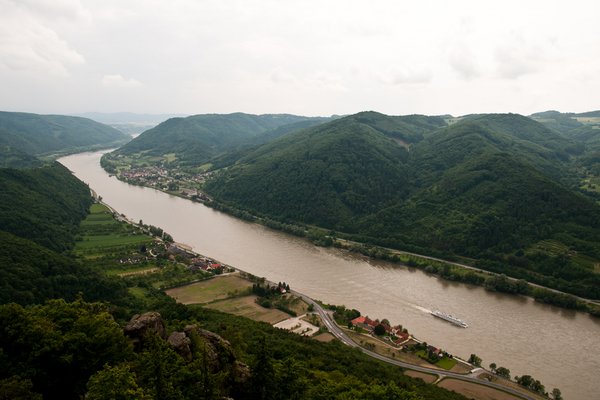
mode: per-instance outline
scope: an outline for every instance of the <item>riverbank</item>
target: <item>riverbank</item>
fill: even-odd
[[[189,283],[182,285],[178,285],[177,289],[166,290],[166,293],[184,304],[201,304],[208,307],[227,312],[227,308],[223,309],[223,303],[231,299],[250,296],[253,308],[259,307],[249,290],[255,282],[271,283],[235,267],[227,266],[235,274],[218,275],[211,278],[206,277],[199,283]],[[392,363],[400,361],[406,369],[436,374],[440,379],[448,376],[443,367],[435,366],[429,366],[421,360],[418,364],[411,364],[409,355],[405,355],[398,349],[386,356],[377,351],[377,345],[369,349],[370,340],[366,340],[366,335],[362,348],[372,353],[372,349],[381,356],[386,357],[386,362]],[[306,305],[311,304],[326,314],[320,318],[325,323],[329,318],[332,325],[328,326],[333,334],[344,342],[350,341],[353,347],[358,345],[356,339],[349,336],[351,331],[346,332],[341,328],[328,316],[319,303],[304,294],[293,291],[292,294],[305,301],[304,306],[297,312],[304,313],[308,311]],[[243,315],[252,319],[274,324],[288,318],[280,311],[266,308],[266,314],[252,311]],[[170,247],[173,254],[186,254],[193,259],[210,259],[212,263],[222,265],[222,263],[205,255],[195,252],[191,247],[184,244],[173,243]],[[128,219],[111,206],[103,204],[112,214],[117,221],[131,225],[134,229],[141,229],[141,225]],[[477,380],[473,374],[469,374],[470,368],[460,368],[452,375],[456,380],[463,376],[469,380]],[[103,203],[97,194],[93,192],[94,198]],[[410,337],[414,342],[421,343],[418,339]],[[486,385],[484,380],[479,384]],[[530,398],[523,394],[522,398]],[[461,360],[462,365],[468,364]],[[232,314],[240,315],[238,311]],[[274,312],[282,315],[273,315]],[[213,285],[216,281],[219,285]],[[335,332],[341,332],[337,336]]]
[[[500,272],[496,272],[483,269],[465,263],[469,259],[463,259],[463,263],[412,252],[388,248],[368,243],[364,243],[349,239],[347,235],[340,233],[331,234],[332,232],[321,227],[283,223],[265,216],[259,216],[239,208],[221,203],[196,190],[193,193],[186,189],[178,190],[169,190],[159,187],[148,185],[142,185],[123,179],[117,173],[116,178],[127,183],[150,188],[194,202],[198,202],[214,209],[238,218],[300,237],[305,237],[317,246],[336,247],[373,258],[392,262],[402,266],[418,268],[428,273],[450,281],[461,282],[483,287],[489,290],[514,295],[520,295],[529,297],[539,302],[563,308],[587,312],[594,317],[600,317],[600,301],[580,297],[545,286],[508,276]]]
[[[438,366],[430,365],[422,359],[409,353],[403,353],[402,349],[395,348],[388,352],[377,350],[386,343],[368,335],[355,333],[350,330],[340,327],[315,300],[301,293],[294,291],[292,293],[300,297],[317,309],[316,313],[323,312],[326,316],[321,316],[321,320],[333,335],[351,347],[360,347],[369,355],[375,353],[379,355],[378,359],[395,365],[399,362],[403,363],[402,368],[422,374],[432,374],[437,378],[432,381],[439,384],[449,377],[454,381],[465,383],[453,385],[453,389],[457,392],[470,395],[478,394],[477,399],[499,398],[526,399],[545,399],[537,394],[527,392],[522,388],[515,388],[511,381],[504,382],[500,377],[495,377],[494,384],[479,376],[490,376],[490,372],[459,359],[455,367],[448,369]],[[174,290],[168,290],[167,294],[173,297],[179,302],[186,304],[196,304],[271,324],[277,327],[282,320],[288,321],[287,317],[278,310],[266,309],[262,312],[257,312],[256,298],[246,291],[255,279],[251,279],[252,275],[232,266],[241,275],[216,276],[209,280],[180,287]],[[411,337],[412,342],[423,343],[416,338]],[[378,346],[370,346],[374,341],[382,344]],[[201,291],[196,290],[198,285],[202,286]],[[482,387],[478,392],[472,388]],[[197,252],[196,257],[205,257]],[[249,297],[251,304],[244,300]],[[334,324],[336,329],[330,329],[334,326],[327,324]],[[246,285],[240,282],[246,280]],[[363,340],[356,340],[362,336]],[[228,281],[220,285],[224,280]],[[240,303],[244,303],[241,309]]]

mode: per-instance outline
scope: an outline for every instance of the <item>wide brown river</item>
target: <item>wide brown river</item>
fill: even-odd
[[[58,160],[101,196],[106,203],[133,220],[161,227],[173,236],[176,241],[188,244],[196,251],[272,281],[286,281],[295,289],[316,299],[357,309],[372,318],[387,318],[394,324],[399,323],[408,328],[413,335],[463,358],[475,353],[482,358],[485,367],[492,363],[509,368],[513,376],[528,374],[541,381],[549,392],[555,387],[559,387],[566,399],[600,399],[599,379],[600,375],[600,321],[585,314],[536,303],[528,298],[489,292],[479,287],[446,281],[417,270],[369,259],[339,250],[316,247],[306,240],[237,219],[199,204],[151,189],[129,185],[109,176],[99,165],[100,152],[71,155]],[[436,309],[452,314],[469,323],[469,328],[463,329],[431,316],[428,311]]]

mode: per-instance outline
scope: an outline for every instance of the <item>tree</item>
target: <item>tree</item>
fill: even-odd
[[[474,365],[474,366],[481,367],[482,359],[475,354],[471,354],[469,360],[468,358],[468,362]]]
[[[252,372],[251,383],[253,399],[262,400],[271,399],[273,395],[275,377],[275,373],[273,365],[273,361],[268,351],[265,338],[264,336],[259,339],[259,351],[252,366]]]
[[[515,377],[515,381],[520,385],[529,388],[534,382],[533,378],[529,375],[524,375],[520,377]]]
[[[543,394],[545,393],[545,387],[539,380],[535,380],[531,383],[530,387],[532,390],[538,393]]]
[[[552,398],[555,400],[563,400],[561,391],[557,388],[554,388],[552,391]]]
[[[17,376],[14,376],[7,379],[0,380],[0,400],[42,400],[42,395],[37,393],[33,392],[33,386],[31,380],[27,379],[23,379]]]
[[[497,366],[496,363],[491,363],[489,366],[490,370],[493,372],[495,372]]]
[[[180,381],[183,379],[180,373],[183,366],[183,358],[176,353],[167,342],[155,334],[147,334],[144,339],[144,350],[139,354],[134,366],[140,383],[147,393],[153,398],[169,400],[182,398]]]
[[[510,379],[510,370],[506,368],[502,367],[497,367],[495,372],[496,372],[497,375],[503,377],[507,379]]]
[[[150,399],[138,385],[135,379],[135,374],[131,372],[128,364],[121,364],[114,367],[107,365],[91,377],[87,386],[88,392],[85,396],[87,400],[125,400]]]
[[[293,400],[300,399],[304,399],[308,383],[305,377],[307,372],[303,365],[290,357],[278,363],[274,366],[276,379],[275,388],[276,394],[275,398],[288,399]]]
[[[384,325],[382,324],[378,324],[374,329],[374,333],[379,336],[381,336],[385,334],[386,330]]]

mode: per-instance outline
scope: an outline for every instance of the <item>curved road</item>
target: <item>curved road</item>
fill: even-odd
[[[537,398],[512,388],[495,383],[477,379],[471,376],[415,365],[386,357],[364,348],[355,343],[334,321],[331,314],[324,309],[321,305],[309,297],[291,289],[291,293],[301,298],[308,304],[312,304],[315,310],[321,318],[331,334],[332,334],[343,343],[351,347],[356,348],[369,356],[388,363],[407,369],[425,373],[437,375],[440,380],[444,378],[450,378],[486,386],[506,392],[523,399],[530,400],[537,400]]]

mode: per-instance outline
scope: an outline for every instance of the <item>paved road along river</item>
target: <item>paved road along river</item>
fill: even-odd
[[[100,152],[80,154],[64,157],[60,161],[91,187],[110,205],[133,220],[161,227],[179,241],[193,246],[194,250],[273,281],[286,281],[295,289],[316,299],[357,309],[372,318],[388,318],[393,324],[400,323],[417,337],[464,358],[475,352],[487,367],[491,362],[510,368],[512,375],[529,374],[546,385],[548,391],[558,386],[567,400],[600,399],[596,381],[600,373],[600,321],[585,314],[536,303],[530,299],[489,292],[479,287],[445,281],[416,270],[366,258],[335,249],[319,248],[302,239],[230,217],[199,204],[154,190],[126,184],[105,173],[99,165]],[[452,314],[470,324],[466,330],[429,315],[429,311],[436,309]]]

